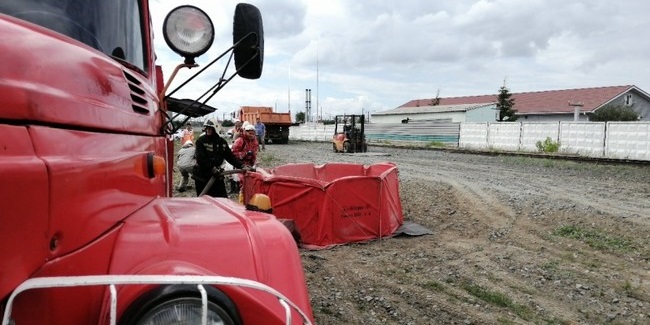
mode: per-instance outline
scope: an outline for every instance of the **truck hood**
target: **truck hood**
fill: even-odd
[[[176,261],[178,265],[191,265],[190,270],[183,267],[174,267],[171,274],[197,274],[198,270],[216,275],[241,277],[262,282],[269,280],[269,270],[273,273],[273,258],[269,258],[269,250],[281,249],[297,251],[297,247],[288,230],[272,215],[258,212],[248,211],[242,205],[228,199],[204,196],[199,198],[159,198],[127,219],[120,233],[115,251],[123,254],[114,257],[111,273],[155,273],[152,265],[166,265],[171,261]],[[279,263],[283,269],[285,263]]]
[[[310,303],[300,256],[295,242],[289,230],[272,215],[246,210],[244,206],[228,199],[205,196],[196,198],[159,198],[127,219],[119,231],[110,268],[109,274],[205,275],[214,275],[240,278],[260,282],[279,291],[312,317]],[[242,316],[246,319],[260,313],[249,311]],[[235,303],[242,308],[248,303],[236,299]],[[277,304],[277,300],[268,301],[266,296],[263,304]],[[274,311],[282,316],[279,304]]]

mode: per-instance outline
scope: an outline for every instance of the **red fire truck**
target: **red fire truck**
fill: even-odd
[[[233,45],[172,92],[165,85],[161,67],[156,67],[150,7],[147,0],[6,0],[0,2],[0,216],[0,314],[3,324],[242,324],[313,323],[313,319],[302,266],[295,242],[287,229],[270,214],[247,210],[237,202],[209,197],[171,198],[173,145],[169,136],[175,132],[171,122],[178,114],[205,115],[204,104],[236,75],[251,79],[260,78],[263,58],[263,28],[258,8],[244,3],[235,7]],[[171,11],[164,21],[163,36],[168,45],[185,59],[177,68],[196,67],[195,58],[208,50],[214,38],[214,28],[208,14],[194,6],[181,6]],[[206,96],[176,112],[167,109],[167,102],[174,92],[222,57],[228,64]]]

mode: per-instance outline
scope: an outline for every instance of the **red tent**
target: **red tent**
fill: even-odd
[[[335,245],[363,241],[390,236],[404,223],[399,192],[398,168],[392,163],[380,163],[372,165],[330,163],[324,165],[316,166],[312,164],[288,164],[272,169],[267,176],[260,173],[246,173],[243,181],[244,203],[255,193],[262,193],[269,196],[273,205],[273,214],[279,218],[293,220],[300,235],[304,247],[311,249],[329,248]]]

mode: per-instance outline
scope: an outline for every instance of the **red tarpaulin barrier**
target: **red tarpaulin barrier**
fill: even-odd
[[[245,173],[243,185],[244,202],[248,202],[251,196],[256,193],[263,193],[270,197],[273,207],[273,214],[279,218],[293,220],[301,238],[303,246],[310,249],[320,249],[346,243],[363,241],[390,236],[403,224],[403,217],[399,191],[398,173],[396,165],[392,163],[380,163],[368,166],[357,164],[330,163],[324,165],[316,166],[312,164],[291,164],[280,166],[269,171],[269,175],[264,176],[260,173]]]

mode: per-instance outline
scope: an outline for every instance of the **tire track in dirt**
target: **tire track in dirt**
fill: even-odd
[[[452,186],[460,200],[460,202],[470,215],[482,220],[484,224],[492,230],[490,236],[502,236],[507,234],[517,216],[516,212],[507,206],[502,204],[498,198],[492,195],[475,182],[463,180],[443,170],[429,170],[425,176],[421,174],[417,175],[417,169],[410,166],[401,165],[400,169],[405,173],[413,174],[419,180],[429,182],[441,182]],[[405,177],[414,177],[410,176],[405,175]]]
[[[646,197],[645,200],[631,200],[628,193],[620,192],[605,183],[601,181],[594,181],[584,180],[577,178],[564,179],[555,177],[549,177],[545,178],[539,178],[536,182],[541,193],[551,201],[570,201],[606,214],[628,218],[638,218],[647,219],[650,215],[650,197]],[[626,204],[621,204],[621,202],[626,202]]]

